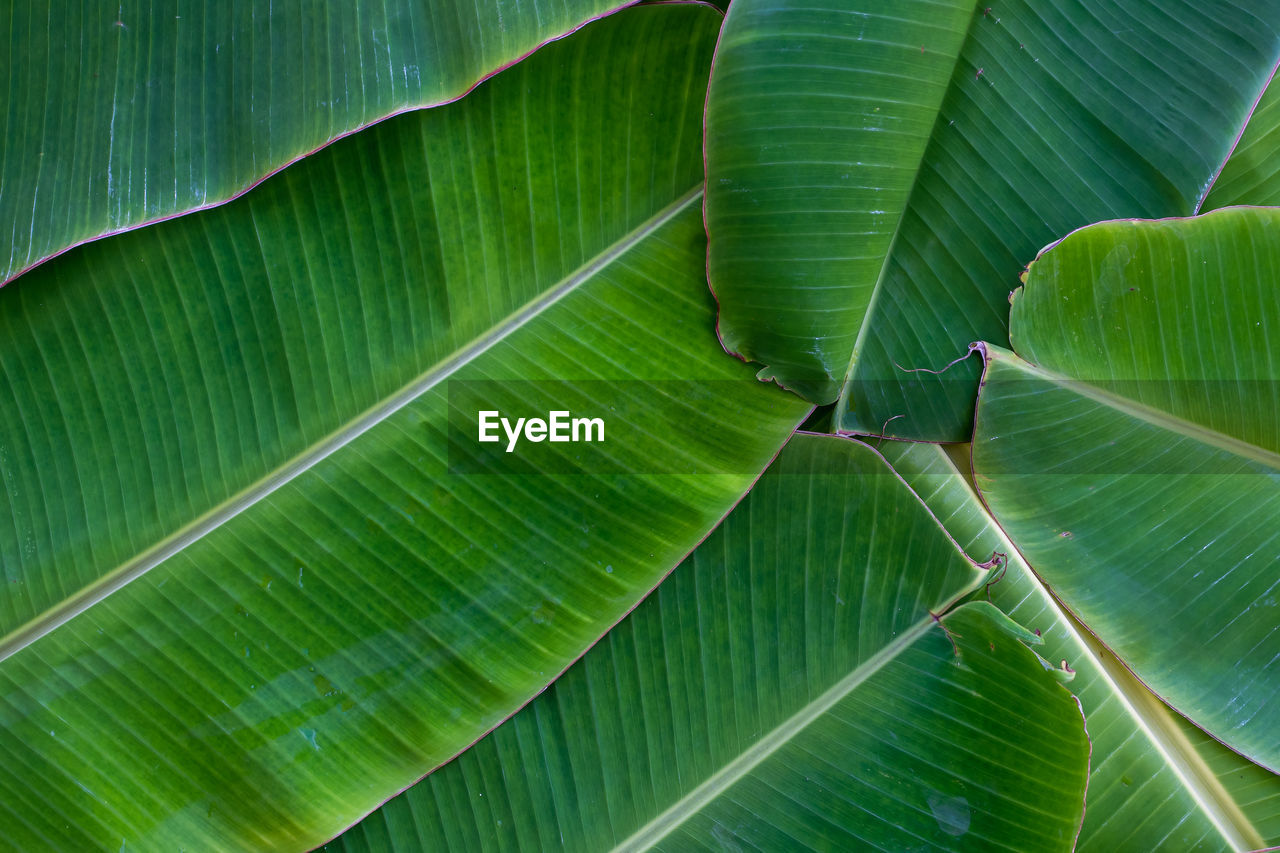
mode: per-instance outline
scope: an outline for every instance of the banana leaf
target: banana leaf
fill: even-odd
[[[1041,641],[985,602],[959,603],[992,576],[987,566],[966,555],[910,489],[871,447],[846,439],[799,434],[734,512],[640,607],[537,700],[470,750],[388,804],[325,849],[336,851],[493,850],[882,849],[1071,850],[1081,819],[1089,747],[1076,701],[1029,647]]]
[[[1080,230],[1044,252],[1029,269],[1025,286],[1014,295],[1011,328],[1016,354],[989,344],[975,427],[973,461],[976,483],[1001,526],[1056,597],[1150,689],[1220,742],[1273,772],[1280,768],[1280,599],[1280,366],[1274,342],[1280,333],[1280,307],[1273,294],[1280,267],[1280,211],[1264,208],[1229,208],[1192,219],[1106,223]]]
[[[1252,850],[1280,844],[1280,777],[1248,761],[1203,733],[1153,695],[1082,625],[1065,611],[986,512],[969,478],[971,463],[968,446],[946,447],[922,443],[882,442],[878,448],[969,553],[1005,553],[1005,569],[980,595],[1044,638],[1036,652],[1058,665],[1066,664],[1075,674],[1067,686],[1079,699],[1085,713],[1091,749],[1085,816],[1076,850],[1104,853],[1120,850],[1203,851]]]
[[[1116,218],[1185,216],[1199,211],[1247,123],[1250,131],[1213,204],[1263,201],[1240,172],[1275,164],[1273,93],[1250,122],[1280,58],[1280,2],[1239,5],[1229,0],[1138,4],[1116,0],[1011,0],[990,5],[962,0],[841,3],[782,0],[735,0],[726,17],[708,95],[706,129],[709,276],[720,306],[719,329],[727,349],[764,365],[760,373],[818,403],[835,403],[834,426],[839,431],[944,441],[968,441],[979,370],[972,360],[952,365],[972,340],[1007,344],[1008,297],[1026,263],[1047,243],[1091,222]]]
[[[0,561],[5,575],[0,598],[0,818],[5,844],[21,850],[297,849],[321,843],[471,743],[542,690],[700,541],[752,483],[810,407],[758,382],[716,344],[700,215],[699,118],[719,13],[705,5],[640,7],[593,25],[498,76],[455,105],[400,117],[334,145],[219,208],[81,247],[0,290]],[[477,393],[517,415],[561,406],[604,421],[603,443],[540,444],[535,476],[516,466],[477,471]]]
[[[324,4],[294,0],[264,2],[157,4],[69,2],[55,4],[18,0],[0,18],[0,39],[9,57],[0,69],[0,91],[7,93],[0,128],[0,285],[75,244],[228,201],[274,172],[345,135],[392,115],[457,99],[482,80],[546,43],[626,4],[586,0],[475,3],[458,0],[350,0]]]

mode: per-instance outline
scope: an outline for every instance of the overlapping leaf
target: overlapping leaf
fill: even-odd
[[[698,542],[755,478],[808,407],[788,394],[761,386],[716,345],[698,207],[700,110],[719,13],[705,6],[660,6],[629,11],[554,45],[452,106],[399,118],[331,147],[230,205],[77,249],[1,290],[0,553],[5,573],[0,671],[0,845],[20,849],[291,849],[321,842],[477,738],[541,689]],[[454,432],[449,413],[476,427],[452,389],[463,381],[491,383],[509,403],[566,405],[607,420],[603,445],[550,445],[562,466],[538,477],[467,469],[475,432]]]
[[[969,470],[968,454],[927,444],[883,442],[879,449],[965,549],[972,553],[1004,552],[1008,569],[984,593],[1021,624],[1040,632],[1046,642],[1036,650],[1055,664],[1064,660],[1076,673],[1068,686],[1081,700],[1091,741],[1090,772],[1084,821],[1077,847],[1079,851],[1156,850],[1252,850],[1280,843],[1280,778],[1217,743],[1162,704],[1077,622],[1065,614],[990,517],[960,470]]]
[[[1248,204],[1259,205],[1280,205],[1280,136],[1280,87],[1273,78],[1260,98],[1221,172],[1216,176],[1200,210],[1209,211],[1232,205]]]
[[[734,513],[657,591],[546,693],[481,742],[332,844],[334,850],[503,849],[617,850],[722,848],[787,849],[1071,849],[1080,817],[1088,748],[1076,703],[1022,642],[1036,642],[986,603],[966,605],[934,619],[986,578],[874,450],[846,439],[798,435]]]
[[[484,4],[451,0],[404,0],[388,3],[358,0],[321,4],[284,0],[265,3],[46,3],[17,0],[0,15],[0,42],[7,58],[0,68],[0,89],[7,96],[0,125],[0,283],[69,246],[130,227],[225,201],[270,173],[342,135],[395,113],[458,98],[478,81],[543,44],[622,4],[593,0],[490,0]]]
[[[1274,771],[1280,762],[1280,515],[1280,306],[1273,294],[1280,273],[1280,211],[1237,207],[1188,220],[1100,224],[1073,234],[1036,260],[1013,304],[1012,340],[1020,356],[989,346],[974,438],[975,480],[1000,523],[1054,593],[1156,693],[1224,743]]]
[[[1112,218],[1187,215],[1197,211],[1280,58],[1280,5],[1215,1],[1148,4],[1070,0],[1001,2],[797,3],[790,0],[737,0],[728,12],[710,88],[706,132],[711,281],[721,306],[719,329],[728,348],[767,366],[761,373],[822,403],[837,401],[836,429],[944,440],[968,439],[978,368],[966,361],[940,377],[920,369],[938,369],[962,354],[971,340],[1006,341],[1009,292],[1027,261],[1046,243],[1090,222]],[[1244,141],[1239,170],[1255,135],[1260,141],[1250,157],[1263,164],[1270,137],[1261,127]],[[1225,187],[1214,203],[1252,201]]]

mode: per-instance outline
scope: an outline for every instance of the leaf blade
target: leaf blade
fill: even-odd
[[[0,284],[79,243],[228,201],[283,167],[348,134],[397,113],[450,102],[539,47],[625,5],[585,1],[568,4],[494,4],[487,9],[464,3],[347,4],[314,16],[300,3],[273,4],[266,9],[204,8],[168,9],[89,7],[51,16],[36,6],[20,5],[0,25],[0,39],[15,47],[8,88],[15,95],[4,126],[6,150],[0,218],[8,227],[0,254]]]
[[[715,344],[698,208],[697,118],[719,14],[704,6],[638,8],[553,46],[453,107],[403,117],[325,151],[232,205],[85,247],[0,291],[0,323],[43,330],[38,344],[7,350],[3,380],[21,402],[0,417],[68,425],[32,444],[26,458],[5,447],[5,470],[33,517],[55,496],[99,525],[79,552],[73,535],[37,541],[45,563],[24,563],[26,580],[54,604],[118,563],[99,533],[112,534],[127,557],[234,493],[233,470],[250,486],[320,440],[315,463],[136,578],[0,661],[3,819],[17,845],[86,848],[105,845],[289,848],[318,843],[472,742],[539,691],[659,580],[746,490],[809,407],[758,383]],[[611,426],[603,445],[552,445],[558,465],[545,474],[468,472],[477,415],[459,384],[495,384],[511,406],[600,406]],[[574,123],[543,121],[565,92],[608,113]],[[27,557],[24,530],[0,524],[6,569]],[[580,164],[581,186],[556,176],[563,163]],[[24,605],[5,584],[10,618]],[[743,421],[726,421],[715,414],[731,404]],[[368,430],[342,428],[371,411]],[[661,88],[637,68],[661,68]],[[469,426],[453,443],[454,414]],[[630,85],[635,99],[603,98]],[[6,520],[18,504],[5,488]]]
[[[1111,4],[1017,2],[975,10],[924,153],[913,165],[919,172],[908,198],[897,207],[857,200],[838,207],[802,198],[759,217],[753,231],[719,233],[714,217],[708,215],[713,263],[721,238],[728,244],[765,245],[798,211],[816,222],[811,232],[835,232],[842,221],[887,209],[898,224],[873,273],[812,276],[802,262],[822,257],[834,265],[863,247],[853,238],[774,247],[770,279],[739,307],[723,305],[728,326],[745,330],[727,343],[752,359],[755,345],[771,345],[765,375],[777,375],[782,384],[811,381],[815,351],[828,367],[838,361],[828,349],[846,354],[821,389],[796,386],[816,402],[828,402],[832,375],[841,388],[834,418],[840,432],[945,441],[967,441],[979,370],[965,361],[936,376],[977,339],[1003,345],[1008,335],[1006,299],[1027,259],[1048,242],[1091,222],[1116,218],[1191,214],[1227,155],[1280,57],[1280,34],[1234,3],[1186,4],[1137,11]],[[877,148],[869,133],[830,133],[812,159],[855,164]],[[754,130],[742,132],[758,146],[782,147],[801,133],[780,130],[774,112],[759,111]],[[754,190],[770,190],[764,182],[730,187],[720,204],[746,217],[756,215]],[[737,14],[800,15],[786,2],[748,0],[726,23],[726,34],[733,33]],[[717,179],[716,103],[708,104],[708,174]],[[877,71],[882,65],[869,49],[854,42],[843,61]],[[796,98],[817,87],[797,71],[788,83]],[[860,185],[889,188],[870,168]],[[850,295],[872,287],[875,300]],[[751,271],[742,274],[744,287],[752,286]],[[718,65],[710,91],[717,94]]]
[[[1196,219],[1151,223],[1109,223],[1079,232],[1044,254],[1045,266],[1033,265],[1026,291],[1014,301],[1015,344],[1040,366],[991,348],[975,436],[976,483],[998,519],[1062,600],[1156,693],[1223,742],[1266,767],[1280,765],[1270,740],[1267,699],[1276,689],[1265,615],[1273,586],[1277,403],[1274,363],[1265,342],[1278,317],[1264,296],[1275,259],[1267,233],[1275,211],[1243,208],[1216,212]],[[1186,630],[1172,631],[1134,621],[1140,613],[1176,618]],[[1093,385],[1136,402],[1132,406],[1115,405]],[[1024,442],[1035,434],[1043,441],[1030,455]],[[1008,502],[1016,491],[1026,501],[1017,509]],[[1163,419],[1144,416],[1150,409],[1168,414]],[[1058,306],[1075,303],[1070,318]]]
[[[881,13],[847,11],[841,6],[742,4],[728,12],[707,104],[707,228],[714,235],[709,254],[709,276],[721,306],[720,331],[727,350],[767,366],[763,374],[819,403],[833,402],[866,318],[881,291],[886,256],[890,253],[948,82],[954,70],[974,4],[971,0],[948,3],[909,3]],[[784,302],[771,295],[778,280],[813,283],[793,288]],[[797,346],[816,325],[830,331],[802,353]],[[865,48],[855,56],[847,50],[855,43]],[[755,311],[768,312],[766,323]]]
[[[1076,673],[1067,686],[1081,701],[1090,734],[1091,764],[1084,822],[1077,847],[1080,851],[1143,848],[1167,850],[1253,850],[1275,842],[1278,837],[1271,804],[1280,794],[1280,779],[1225,748],[1160,702],[1054,598],[984,508],[966,472],[972,467],[967,447],[944,449],[936,445],[885,442],[880,449],[965,549],[1007,553],[1008,571],[986,589],[992,601],[1024,625],[1040,631],[1046,643],[1037,650],[1051,662],[1065,661]]]
[[[983,605],[969,605],[944,617],[966,663],[930,615],[981,583],[982,576],[874,450],[839,438],[797,435],[743,503],[657,591],[539,699],[470,750],[333,843],[330,849],[413,849],[414,844],[463,843],[480,850],[553,843],[568,849],[669,849],[735,843],[770,849],[931,843],[942,847],[992,842],[1069,849],[1083,786],[1085,743],[1075,703]],[[1030,719],[1055,718],[1043,744],[1011,727],[983,725],[995,709],[961,711],[951,703],[982,696],[999,703],[1011,697],[988,680],[992,665],[1016,683],[1042,678],[1054,712],[1035,705]],[[1029,801],[1054,802],[1049,828],[1035,805],[1009,803],[980,780],[1008,777],[1030,778]],[[1028,752],[1059,769],[1038,774],[996,765]],[[1049,793],[1040,783],[1051,778],[1075,793]],[[944,687],[974,673],[983,686]],[[1015,644],[1028,668],[1011,664]],[[475,812],[448,806],[468,801],[478,805]]]

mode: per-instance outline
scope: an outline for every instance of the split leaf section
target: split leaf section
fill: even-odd
[[[1009,294],[1028,260],[1047,243],[1089,223],[1117,218],[1183,216],[1197,212],[1232,150],[1239,149],[1212,204],[1264,201],[1263,191],[1233,174],[1271,161],[1274,95],[1258,104],[1280,57],[1280,4],[1246,5],[1224,0],[1152,4],[1138,8],[1117,0],[1015,0],[990,5],[954,2],[855,3],[735,0],[726,17],[708,96],[706,138],[709,275],[720,305],[719,330],[728,349],[765,365],[760,373],[820,404],[836,402],[834,427],[841,431],[949,441],[968,440],[978,375],[976,363],[960,362],[941,375],[933,374],[963,354],[971,341],[1007,342]],[[1256,109],[1259,124],[1235,145]]]
[[[690,5],[632,9],[543,50],[455,105],[398,118],[318,153],[234,204],[76,249],[0,291],[0,395],[0,519],[4,638],[0,643],[0,824],[18,849],[295,849],[321,843],[474,741],[539,692],[700,542],[756,478],[809,408],[725,357],[714,336],[714,307],[705,286],[698,146],[701,107],[719,12]],[[542,475],[468,468],[477,423],[454,389],[480,385],[527,417],[561,406],[605,419],[604,443],[552,445]]]
[[[393,801],[329,846],[333,850],[506,849],[628,850],[726,847],[762,849],[1071,849],[1080,820],[1089,748],[1077,703],[1024,643],[1039,642],[986,602],[954,606],[980,586],[988,573],[963,553],[916,496],[870,447],[844,439],[798,434],[734,513],[644,602],[541,697],[470,750]]]

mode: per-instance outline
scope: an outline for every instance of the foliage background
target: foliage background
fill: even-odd
[[[1280,842],[1274,730],[1277,410],[1275,337],[1276,219],[1267,211],[1233,211],[1160,227],[1101,225],[1039,250],[1094,221],[1181,216],[1275,201],[1277,9],[1266,3],[838,3],[735,0],[727,19],[705,4],[405,3],[13,6],[0,25],[9,54],[0,166],[0,233],[9,245],[0,298],[0,565],[0,809],[12,849],[306,849],[360,821],[333,849],[755,847],[1253,849]],[[550,476],[458,475],[448,452],[449,382],[494,382],[509,406],[607,409],[613,444],[555,454]],[[1125,391],[1131,381],[1198,389],[1182,400]],[[1192,584],[1180,570],[1209,554],[1216,580]],[[989,344],[942,375],[932,373],[974,342]],[[947,442],[854,441],[813,431]],[[971,454],[980,360],[987,377]]]

